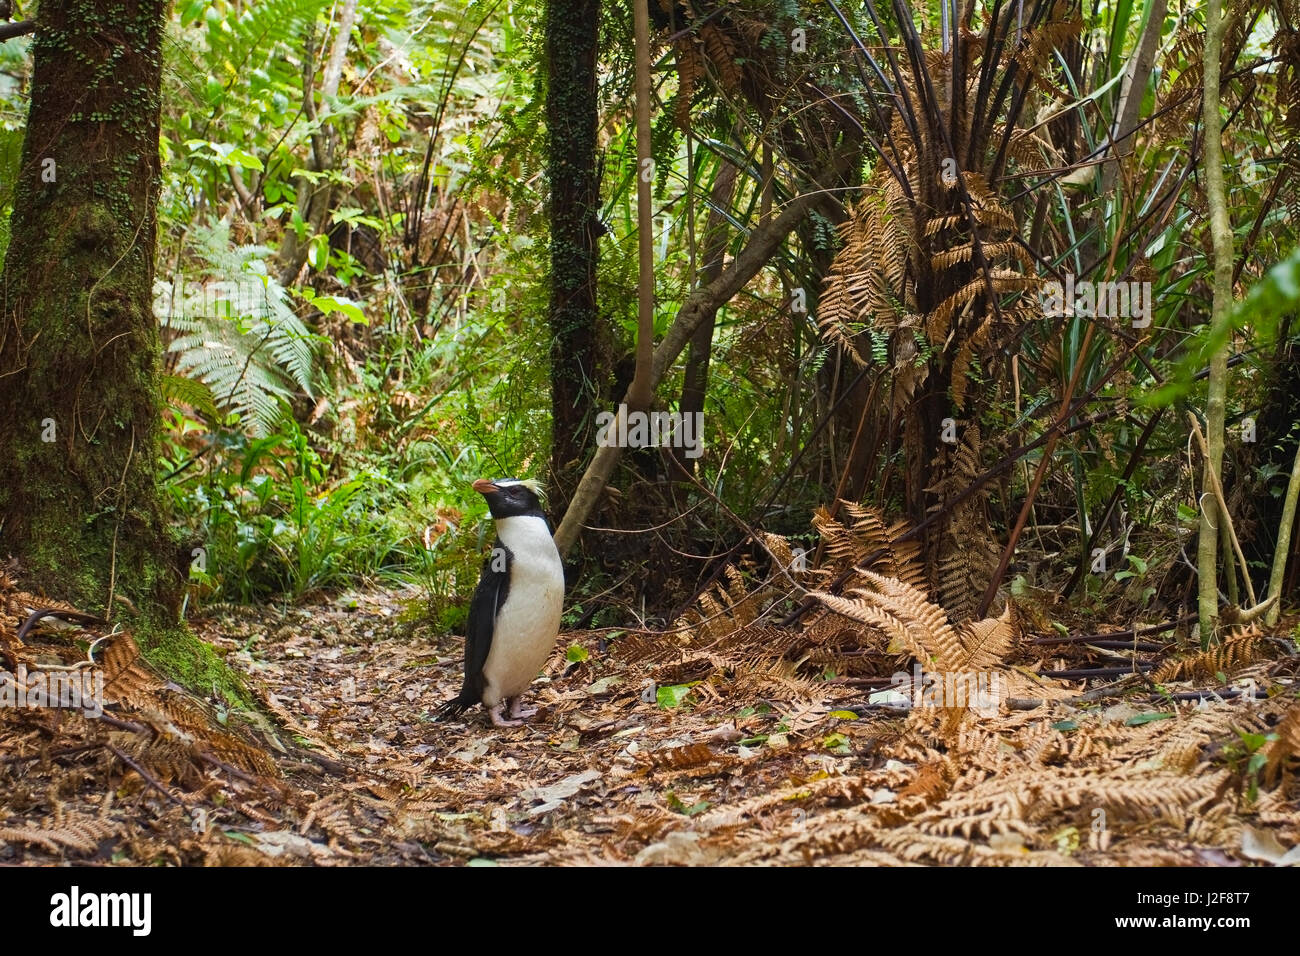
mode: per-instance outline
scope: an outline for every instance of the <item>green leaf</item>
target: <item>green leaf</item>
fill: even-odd
[[[1225,347],[1234,331],[1249,326],[1254,332],[1253,340],[1257,346],[1268,345],[1275,339],[1279,317],[1293,310],[1300,297],[1300,246],[1296,246],[1286,258],[1272,267],[1237,303],[1222,328],[1214,328],[1213,333],[1202,336],[1198,344],[1191,348],[1164,383],[1141,398],[1143,404],[1157,406],[1169,404],[1186,394],[1190,389],[1196,374],[1208,363],[1209,357]]]
[[[581,663],[587,661],[589,657],[589,651],[584,647],[575,644],[569,646],[566,652],[566,661],[573,663]]]
[[[658,706],[662,709],[673,709],[681,705],[697,682],[687,684],[662,686],[657,689],[656,696]]]
[[[226,155],[225,160],[227,164],[257,171],[262,171],[264,166],[261,160],[256,156],[240,148],[234,148]]]
[[[1255,734],[1238,731],[1238,735],[1249,751],[1253,753],[1263,747],[1268,741],[1270,735]]]
[[[1138,726],[1155,721],[1171,718],[1176,715],[1172,712],[1148,712],[1134,715],[1125,721],[1125,726]]]
[[[692,805],[688,806],[673,792],[669,791],[666,796],[666,800],[670,809],[675,812],[683,814],[689,817],[703,812],[708,809],[710,805],[708,801],[702,800]]]
[[[329,240],[326,234],[318,234],[312,240],[308,247],[307,258],[312,268],[318,271],[323,270],[327,264],[329,251]]]
[[[318,341],[292,309],[288,291],[268,277],[264,258],[269,250],[254,246],[232,247],[225,226],[194,231],[203,269],[215,278],[200,287],[176,277],[162,277],[155,287],[155,312],[164,315],[172,336],[167,348],[174,361],[174,373],[204,384],[229,425],[239,421],[253,435],[268,435],[276,431],[292,396],[301,391],[311,395]]]
[[[361,225],[366,225],[378,231],[384,230],[384,223],[373,217],[366,216],[360,207],[340,207],[331,214],[331,224],[345,222],[354,227]]]
[[[335,312],[341,313],[357,324],[369,324],[360,306],[345,298],[337,296],[316,296],[312,301],[313,305],[326,315]]]
[[[1071,720],[1064,720],[1051,724],[1052,729],[1063,732],[1073,731],[1079,729],[1079,725],[1077,721]]]
[[[838,710],[830,712],[829,716],[843,720],[858,720],[858,715],[851,711],[841,710]]]
[[[187,27],[197,20],[208,8],[207,0],[192,0],[184,9],[181,16],[181,26]]]
[[[204,382],[183,375],[163,374],[160,381],[160,389],[164,399],[179,404],[189,405],[201,414],[215,420],[220,417],[216,404],[216,399],[210,387]]]

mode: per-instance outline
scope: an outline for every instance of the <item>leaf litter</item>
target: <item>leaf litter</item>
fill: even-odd
[[[754,618],[720,633],[632,634],[612,642],[599,632],[566,632],[530,696],[540,712],[523,728],[495,729],[479,709],[457,722],[435,723],[432,714],[459,687],[462,643],[409,615],[415,592],[375,592],[294,608],[215,610],[192,624],[242,675],[266,716],[218,708],[169,684],[144,663],[128,634],[100,635],[107,707],[99,720],[65,709],[0,708],[0,862],[199,865],[630,864],[1287,865],[1300,843],[1299,712],[1293,678],[1298,660],[1287,641],[1255,641],[1251,655],[1226,663],[1233,679],[1251,678],[1262,691],[1256,700],[1205,693],[1191,701],[1176,697],[1191,684],[1170,682],[1160,703],[1148,703],[1150,683],[1134,685],[1123,703],[1086,701],[1082,682],[1028,676],[1070,661],[1016,633],[995,664],[1021,697],[985,716],[968,707],[907,709],[869,702],[877,678],[829,676],[874,654],[881,674],[897,669],[907,655],[962,655],[961,637],[918,604],[909,631],[882,616],[887,603],[827,606],[795,628],[803,642]],[[36,628],[21,643],[14,638],[34,599],[6,581],[8,603],[0,603],[0,662],[74,662],[85,645]],[[988,626],[978,650],[989,663]]]

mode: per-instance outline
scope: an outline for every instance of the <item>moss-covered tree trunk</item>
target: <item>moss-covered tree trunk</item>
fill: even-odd
[[[568,499],[582,464],[586,436],[594,419],[593,405],[606,390],[607,371],[601,358],[596,291],[599,227],[599,180],[596,162],[597,98],[597,56],[600,16],[600,0],[549,0],[546,17],[548,172],[550,185],[551,333],[551,397],[553,429],[551,471],[555,487],[554,503],[561,507]]]
[[[159,169],[161,46],[167,4],[161,0],[41,0],[33,45],[34,67],[30,111],[3,275],[3,312],[0,316],[0,550],[19,559],[25,585],[108,617],[134,616],[141,625],[173,623],[181,584],[155,472],[159,449],[159,332],[151,308]]]

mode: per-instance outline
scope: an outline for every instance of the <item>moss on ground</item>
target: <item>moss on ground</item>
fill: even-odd
[[[133,636],[147,661],[166,677],[200,696],[217,698],[231,708],[256,711],[257,705],[240,675],[228,666],[213,648],[182,624],[165,628],[145,625],[133,630]]]

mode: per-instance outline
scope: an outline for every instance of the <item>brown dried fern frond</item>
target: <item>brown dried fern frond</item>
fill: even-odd
[[[839,512],[845,516],[843,521],[834,518],[826,507],[817,508],[811,522],[823,541],[829,565],[837,571],[852,566],[860,566],[886,576],[898,578],[918,588],[923,588],[925,581],[924,569],[920,557],[920,544],[915,540],[903,540],[911,525],[905,521],[887,523],[879,510],[842,499],[838,504]],[[874,555],[869,564],[861,564]]]
[[[733,762],[735,758],[715,751],[707,744],[699,743],[639,752],[636,756],[638,762],[648,771],[660,771],[675,772],[692,770],[708,765],[724,766]]]
[[[738,62],[738,55],[736,42],[727,32],[712,22],[702,24],[699,30],[699,36],[704,50],[711,64],[717,72],[725,89],[734,96],[740,94],[743,78],[741,66]]]
[[[1005,665],[1018,643],[1020,634],[1012,607],[1009,603],[1002,615],[959,625],[957,635],[967,655],[962,667],[977,670],[991,670]]]
[[[724,640],[758,622],[772,603],[786,595],[791,582],[804,574],[801,559],[786,540],[777,535],[764,533],[760,542],[775,564],[767,578],[759,580],[746,576],[736,564],[728,564],[722,569],[721,580],[699,594],[693,608],[687,610],[675,623],[675,628],[685,632],[682,643],[702,645]]]
[[[1271,787],[1276,782],[1286,766],[1300,755],[1300,704],[1296,704],[1289,709],[1275,728],[1276,739],[1270,742],[1265,750],[1267,760],[1265,778]]]
[[[981,275],[971,280],[937,306],[926,318],[927,337],[933,346],[944,346],[954,319],[962,309],[974,303],[977,298],[985,296],[990,287],[995,296],[1037,288],[1040,281],[1036,278],[1011,269],[994,267],[988,270],[987,276]]]
[[[973,258],[975,250],[975,242],[965,242],[937,252],[931,257],[931,268],[937,272],[947,270],[959,265],[969,264]],[[1020,243],[1009,241],[982,242],[980,250],[985,257],[991,260],[997,257],[1013,257],[1022,261],[1027,269],[1034,267],[1032,258]]]
[[[685,37],[675,43],[678,84],[674,102],[674,117],[679,128],[686,132],[690,128],[692,102],[699,78],[704,74],[704,61],[691,38]]]
[[[1252,626],[1228,637],[1222,643],[1188,657],[1169,661],[1160,667],[1151,677],[1157,683],[1165,683],[1179,679],[1194,680],[1212,680],[1219,672],[1229,676],[1232,671],[1253,661],[1261,639],[1261,634],[1256,627]]]
[[[833,611],[882,631],[891,638],[891,649],[905,650],[927,667],[933,665],[940,671],[959,671],[966,653],[942,608],[930,602],[922,591],[900,580],[887,578],[869,571],[863,571],[860,576],[865,586],[850,589],[846,597],[825,592],[810,592],[812,596]]]
[[[111,637],[103,651],[100,660],[104,675],[104,691],[106,699],[135,706],[151,706],[156,704],[158,695],[165,683],[161,678],[143,658],[139,648],[129,634],[121,633]]]
[[[116,836],[121,830],[120,824],[97,816],[77,815],[61,813],[41,827],[0,827],[0,840],[9,843],[23,843],[41,846],[54,854],[69,850],[82,854],[94,853],[102,841]]]
[[[826,340],[841,344],[854,361],[864,366],[869,362],[857,346],[862,334],[868,327],[885,333],[903,326],[914,299],[913,277],[909,259],[916,247],[913,235],[913,210],[896,178],[882,170],[872,180],[850,219],[839,228],[843,244],[831,266],[819,304],[818,321]]]
[[[1053,98],[1069,98],[1069,90],[1058,86],[1052,82],[1051,68],[1056,50],[1065,48],[1068,43],[1078,37],[1083,27],[1083,19],[1073,12],[1063,9],[1053,19],[1027,31],[1020,47],[1014,54],[1014,58],[1044,93]]]
[[[981,473],[982,442],[979,427],[974,423],[961,423],[956,444],[942,444],[934,462],[934,471],[943,477],[927,490],[934,498],[931,511],[945,511],[948,515],[948,521],[942,533],[934,536],[932,546],[936,553],[934,590],[939,602],[955,620],[969,619],[976,611],[997,560],[999,550],[989,530],[986,489],[960,498]]]

